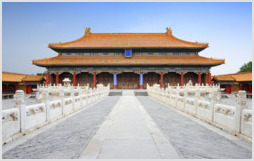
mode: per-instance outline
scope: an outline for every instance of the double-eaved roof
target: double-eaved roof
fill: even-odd
[[[200,51],[208,47],[208,43],[190,42],[183,40],[177,38],[172,35],[172,30],[168,27],[166,33],[91,33],[89,28],[85,30],[85,35],[80,38],[76,40],[64,43],[49,44],[49,47],[54,50],[61,53],[61,52],[66,51],[71,52],[72,50],[81,49],[87,50],[94,49],[164,49],[181,49],[185,50]],[[109,65],[203,65],[212,66],[219,65],[225,63],[225,60],[219,59],[206,58],[198,55],[180,55],[176,56],[172,55],[162,56],[151,55],[147,56],[142,56],[134,55],[130,58],[125,58],[123,54],[123,56],[67,56],[59,55],[55,57],[35,60],[33,60],[33,64],[40,66],[74,66]]]

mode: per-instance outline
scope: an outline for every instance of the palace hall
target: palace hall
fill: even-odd
[[[172,35],[172,29],[166,28],[166,33],[92,33],[90,28],[86,28],[84,35],[80,38],[76,40],[63,43],[62,42],[49,44],[49,48],[57,52],[57,56],[49,58],[33,60],[33,64],[47,69],[46,78],[46,84],[63,84],[62,80],[67,77],[71,80],[74,86],[88,84],[92,87],[96,87],[96,84],[102,83],[104,85],[110,84],[110,87],[114,89],[146,89],[147,84],[152,85],[156,83],[160,84],[160,88],[165,87],[169,84],[173,86],[178,84],[182,86],[190,80],[194,83],[205,84],[211,84],[211,77],[210,68],[225,63],[225,60],[219,59],[207,58],[199,55],[200,52],[208,47],[208,43],[191,42],[180,39]]]

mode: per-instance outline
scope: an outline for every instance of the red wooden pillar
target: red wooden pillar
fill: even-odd
[[[240,90],[243,90],[243,85],[240,85]]]
[[[8,83],[6,86],[6,93],[7,95],[9,91],[8,90]]]
[[[93,79],[93,81],[94,85],[93,85],[95,89],[96,87],[96,72],[94,72]]]
[[[161,72],[160,79],[160,88],[163,88],[163,72]]]
[[[212,73],[208,72],[208,84],[211,85],[211,74]]]
[[[46,75],[46,84],[48,87],[49,83],[49,72],[47,72]]]
[[[76,86],[76,72],[73,72],[73,86]]]
[[[198,72],[198,82],[200,86],[201,84],[201,72]]]
[[[14,87],[15,89],[15,93],[17,89],[17,84],[15,84]]]
[[[252,93],[252,85],[249,85],[249,92]]]
[[[31,92],[31,86],[30,85],[26,85],[26,94],[30,94]]]
[[[60,84],[59,83],[59,75],[57,71],[56,73],[56,85]]]
[[[181,81],[180,85],[183,86],[184,84],[184,76],[182,71],[181,74]]]

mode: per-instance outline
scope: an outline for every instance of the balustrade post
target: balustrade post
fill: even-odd
[[[219,91],[212,91],[211,96],[211,105],[210,114],[210,118],[212,121],[213,123],[214,117],[214,109],[216,104],[219,103],[220,99],[221,99],[221,95]]]
[[[185,108],[188,96],[188,90],[186,89],[184,89],[184,110],[185,112]]]
[[[243,109],[247,109],[246,102],[246,91],[244,90],[239,90],[237,94],[237,100],[236,113],[235,111],[236,117],[236,132],[241,133],[241,119],[242,111]]]
[[[20,128],[20,132],[24,132],[25,130],[25,125],[26,111],[25,106],[24,95],[24,91],[22,90],[17,90],[14,96],[14,100],[15,104],[14,106],[15,108],[19,108],[19,114]]]

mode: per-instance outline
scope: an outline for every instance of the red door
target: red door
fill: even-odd
[[[26,88],[26,92],[27,94],[31,94],[31,85],[27,85]]]
[[[227,94],[231,94],[231,85],[226,85],[226,92]]]

